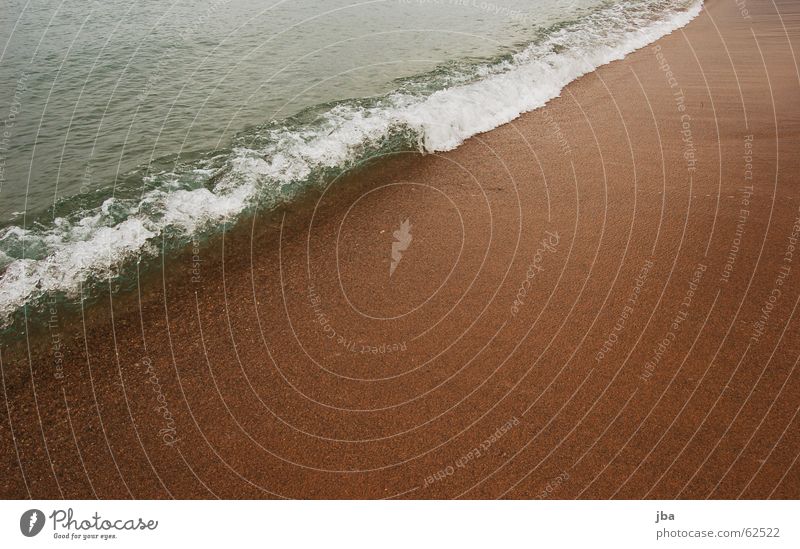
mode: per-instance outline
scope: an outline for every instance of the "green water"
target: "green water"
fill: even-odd
[[[167,1],[43,1],[5,0],[0,16],[0,117],[5,118],[7,137],[2,148],[3,181],[0,190],[0,226],[35,216],[67,196],[95,191],[113,184],[130,171],[157,158],[180,153],[183,157],[227,146],[235,134],[251,125],[294,114],[305,107],[344,98],[372,96],[392,89],[393,80],[425,72],[449,60],[491,56],[530,39],[538,29],[564,17],[565,11],[593,3],[561,0],[479,2],[407,0],[356,2],[336,0],[262,2],[253,0]]]
[[[340,0],[258,2],[247,0],[101,2],[4,0],[0,21],[0,329],[12,331],[15,320],[38,311],[49,295],[80,304],[98,283],[123,283],[126,275],[193,240],[213,234],[255,208],[270,209],[376,155],[396,150],[447,151],[474,135],[499,126],[559,95],[570,81],[678,29],[701,11],[701,0],[499,0],[380,0],[352,3]]]

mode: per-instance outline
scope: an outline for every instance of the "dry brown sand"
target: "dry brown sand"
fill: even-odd
[[[7,498],[388,498],[797,498],[800,494],[800,371],[800,320],[800,248],[793,248],[800,224],[800,2],[746,0],[747,14],[732,0],[714,0],[686,27],[569,85],[558,100],[442,155],[398,155],[339,180],[322,193],[276,216],[259,215],[209,246],[174,261],[163,276],[145,277],[134,295],[106,297],[78,317],[59,316],[50,334],[2,349],[3,404],[0,408],[0,496]],[[411,240],[390,277],[393,232],[408,218]],[[53,338],[60,343],[64,363],[55,361]]]

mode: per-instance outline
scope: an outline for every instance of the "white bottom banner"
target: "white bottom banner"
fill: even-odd
[[[194,543],[235,547],[264,546],[285,547],[372,548],[456,547],[460,548],[570,546],[601,543],[600,547],[800,547],[797,520],[800,504],[796,501],[546,501],[228,501],[2,501],[1,547],[164,547]]]

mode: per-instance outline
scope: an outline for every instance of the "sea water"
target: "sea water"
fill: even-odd
[[[116,276],[129,264],[150,260],[203,234],[211,234],[256,208],[271,208],[375,155],[404,150],[427,152],[452,150],[469,137],[508,122],[559,95],[565,84],[686,24],[702,10],[700,0],[629,0],[624,2],[584,0],[303,0],[49,1],[5,0],[0,20],[0,328],[7,328],[23,308],[42,307],[53,294],[72,300],[87,295],[94,283]]]

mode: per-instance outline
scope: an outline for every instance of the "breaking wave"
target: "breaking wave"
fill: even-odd
[[[273,121],[241,133],[229,148],[180,162],[162,159],[160,172],[150,168],[128,175],[128,183],[112,190],[63,200],[46,216],[25,228],[13,225],[0,229],[0,327],[7,326],[22,307],[35,305],[51,293],[76,299],[95,281],[117,276],[123,266],[155,256],[166,242],[177,246],[202,233],[208,233],[258,207],[269,207],[291,198],[310,185],[323,184],[331,177],[379,153],[402,150],[431,152],[451,150],[470,137],[506,123],[558,96],[569,82],[650,43],[684,25],[700,13],[702,1],[644,0],[603,6],[576,19],[540,31],[538,39],[515,53],[482,62],[453,62],[430,73],[398,82],[394,91],[383,96],[316,106],[285,120]]]

